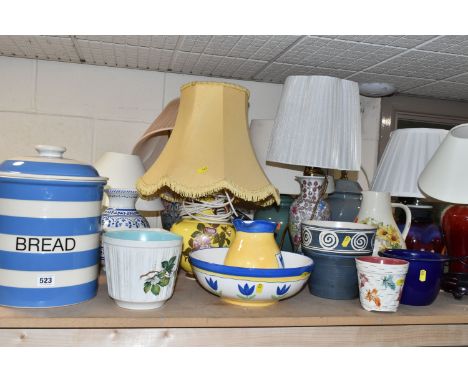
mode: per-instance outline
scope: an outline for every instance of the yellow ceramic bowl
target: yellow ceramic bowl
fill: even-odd
[[[294,295],[300,291],[309,278],[313,265],[313,261],[304,255],[287,252],[282,252],[285,268],[278,268],[270,269],[233,267],[224,265],[224,259],[229,249],[223,248],[213,248],[195,251],[190,254],[190,260],[195,277],[206,290],[220,297],[228,303],[245,306],[267,306]]]

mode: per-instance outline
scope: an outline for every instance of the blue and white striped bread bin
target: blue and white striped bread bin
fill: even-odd
[[[54,307],[80,303],[96,296],[100,248],[100,218],[103,189],[107,179],[100,176],[92,166],[62,157],[66,149],[61,147],[39,145],[35,147],[40,156],[17,158],[4,161],[0,166],[0,305],[16,307]]]

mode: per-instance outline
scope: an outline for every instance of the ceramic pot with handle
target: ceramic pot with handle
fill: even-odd
[[[359,213],[355,222],[372,225],[377,228],[376,236],[373,255],[377,256],[379,251],[383,251],[386,249],[406,249],[405,240],[411,224],[411,211],[406,205],[399,203],[391,203],[390,192],[362,191],[363,196]],[[406,217],[404,228],[402,232],[399,230],[392,213],[392,207],[397,208],[401,208],[405,211]]]

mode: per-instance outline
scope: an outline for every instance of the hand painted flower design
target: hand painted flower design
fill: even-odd
[[[402,245],[398,229],[391,225],[387,225],[382,222],[379,222],[369,216],[368,218],[359,221],[359,223],[371,225],[377,228],[376,237],[378,241],[379,245],[379,250],[383,250],[389,248],[394,249],[398,249],[402,247]]]
[[[202,249],[210,248],[211,238],[212,237],[202,234],[193,239],[193,244],[192,248],[195,250]]]
[[[160,270],[152,270],[140,276],[140,279],[145,279],[143,289],[145,294],[151,291],[152,295],[158,296],[162,288],[163,288],[169,285],[171,278],[173,274],[176,270],[176,256],[172,256],[168,261],[162,261],[161,265],[162,269]]]
[[[240,285],[238,285],[238,288],[240,292],[243,296],[248,296],[252,295],[255,289],[255,285],[253,285],[250,287],[246,282],[243,287]]]
[[[365,284],[366,283],[369,281],[367,277],[362,273],[359,273],[360,287],[362,288]]]
[[[276,293],[278,296],[282,296],[286,294],[289,290],[291,286],[292,285],[286,285],[286,284],[281,287],[281,289],[278,285],[276,292]]]
[[[397,289],[396,288],[395,282],[393,281],[393,277],[392,275],[388,275],[384,277],[382,281],[382,286],[386,289],[388,287],[393,290]]]
[[[192,233],[190,238],[182,253],[183,258],[187,261],[190,253],[195,250],[204,249],[214,247],[229,247],[230,244],[233,237],[234,231],[228,226],[216,224],[211,224],[208,226],[202,223],[198,223],[196,230]],[[217,231],[219,227],[219,232]]]
[[[378,296],[378,292],[375,288],[371,291],[372,290],[367,290],[365,298],[367,300],[370,302],[373,301],[377,307],[380,307],[381,305],[381,301],[379,297]]]
[[[218,286],[217,280],[213,280],[212,278],[206,278],[205,276],[205,279],[207,283],[210,287],[212,289],[217,292]]]

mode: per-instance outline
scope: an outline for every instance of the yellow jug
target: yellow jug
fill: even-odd
[[[236,218],[233,222],[236,231],[236,235],[233,242],[230,246],[223,265],[250,268],[267,268],[271,269],[280,268],[284,268],[284,262],[279,248],[275,240],[274,235],[277,224],[274,222],[263,220],[244,221]]]

